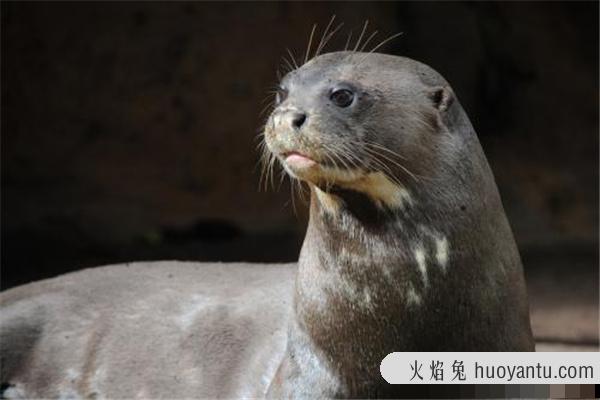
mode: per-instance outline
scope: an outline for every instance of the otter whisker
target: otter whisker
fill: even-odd
[[[377,157],[382,155],[373,150],[363,147],[361,149],[368,157],[368,161],[376,166],[376,167],[381,168],[390,176],[395,179],[393,180],[400,184],[400,180],[396,177],[390,166],[384,163],[385,162]]]
[[[263,107],[259,113],[259,117],[263,117],[268,110],[274,107],[274,103],[275,102],[271,101]]]
[[[307,194],[305,190],[304,182],[298,179],[296,179],[296,180],[298,187],[298,193],[300,194],[300,198],[305,204],[307,199],[306,196]]]
[[[354,168],[363,169],[365,168],[365,164],[364,160],[361,160],[351,149],[347,149],[346,148],[345,153],[346,154],[348,159],[351,161]]]
[[[374,149],[370,149],[367,147],[365,147],[364,150],[369,153],[373,155],[377,155],[384,158],[386,160],[391,163],[392,163],[402,170],[410,176],[417,182],[419,181],[419,180],[416,175],[406,168],[406,167],[387,156],[381,153],[377,153]]]
[[[255,150],[262,150],[263,146],[265,145],[264,134],[261,129],[261,131],[254,137],[254,140],[259,142],[256,146]]]
[[[354,48],[353,49],[353,50],[351,51],[356,52],[360,45],[362,39],[365,33],[368,26],[369,21],[367,20],[365,20],[360,36],[359,36]]]
[[[360,47],[359,52],[365,51],[364,50],[368,44],[378,33],[378,31],[374,31],[365,41],[363,45]]]
[[[294,178],[292,177],[290,177],[290,199],[292,206],[293,211],[295,216],[297,216],[297,210],[295,204],[295,187]],[[289,202],[285,203],[288,204],[289,204]]]
[[[286,171],[283,169],[282,169],[279,171],[280,177],[278,186],[277,191],[279,191],[283,183],[285,178],[287,175]]]
[[[306,202],[306,194],[302,182],[296,178],[290,176],[290,186],[291,194],[290,198],[294,215],[298,216],[295,199],[298,195],[301,201]],[[287,201],[286,205],[290,203]]]
[[[269,101],[272,101],[272,97],[274,96],[275,92],[271,91],[267,91],[268,95],[262,100],[261,99],[261,104],[264,104]]]
[[[261,152],[261,155],[262,157],[265,149],[266,143],[264,139],[264,137],[260,137],[263,135],[257,135],[257,137],[255,137],[255,140],[259,140],[259,142],[256,146],[256,150]]]
[[[264,184],[263,191],[268,191],[269,187],[269,179],[270,173],[273,167],[274,160],[274,156],[269,152],[267,156],[267,159],[265,171],[263,183]]]
[[[370,53],[372,53],[374,52],[381,47],[392,40],[404,34],[402,33],[404,32],[399,32],[383,40],[377,45],[372,49],[368,52]]]
[[[383,40],[364,55],[364,57],[357,62],[357,66],[361,64],[367,59],[368,55],[368,54],[373,53],[378,49],[387,43],[394,39],[403,34],[403,32],[399,32],[401,33],[394,34]],[[361,52],[365,46],[364,45],[362,49],[361,47]]]
[[[268,166],[270,162],[272,155],[264,142],[261,143],[262,147],[262,150],[259,162],[260,162],[262,166],[261,171],[259,182],[259,190],[264,190],[265,192],[268,188],[266,182]]]
[[[346,170],[350,170],[349,166],[348,165],[344,160],[335,150],[333,151],[329,150],[331,151],[331,156],[340,162]],[[336,166],[336,168],[339,168],[339,166]]]
[[[325,147],[326,151],[324,155],[328,161],[333,167],[334,169],[338,169],[339,167],[334,157],[329,153],[331,153],[330,149],[328,152],[326,147]],[[326,184],[328,187],[330,186],[329,179],[330,178],[326,177]]]
[[[290,49],[288,48],[286,48],[286,50],[290,56],[292,61],[295,68],[296,70],[299,67],[295,59],[294,55]]]
[[[373,148],[367,147],[368,145],[362,149],[366,152],[366,153],[372,156],[379,157],[381,157],[383,160],[376,158],[376,160],[381,162],[386,161],[391,163],[404,171],[408,174],[413,176],[415,175],[411,172],[404,166],[389,156],[380,152],[379,150]]]
[[[286,71],[286,74],[293,70],[294,70],[294,68],[290,61],[287,58],[283,57],[282,58],[282,59],[285,64],[284,66],[283,66]]]
[[[345,24],[341,23],[324,39],[323,44],[318,48],[316,52],[315,57],[319,55],[324,49],[327,44],[329,41],[339,30],[339,29]]]
[[[336,160],[333,156],[333,153],[331,149],[326,145],[322,145],[322,146],[324,150],[323,155],[326,159],[333,167],[335,169],[339,169],[339,166]],[[328,176],[325,176],[325,185],[328,191],[331,186],[331,183]]]
[[[362,167],[360,164],[360,160],[352,155],[348,148],[343,144],[339,144],[332,147],[335,152],[335,155],[339,158],[341,163],[343,164],[346,169],[351,170],[358,169]]]
[[[344,51],[347,51],[351,41],[352,35],[352,31],[350,31],[345,45],[344,47]]]
[[[264,146],[266,145],[264,141],[265,140],[261,140],[256,146],[255,149],[260,155],[258,162],[261,162],[264,156]],[[255,139],[257,139],[256,137]]]
[[[264,119],[262,124],[261,124],[259,128],[256,129],[256,134],[255,139],[257,140],[261,139],[259,138],[264,135],[266,127],[269,122],[269,119],[267,118],[265,119]]]
[[[263,135],[263,140],[258,144],[261,149],[261,155],[259,160],[262,165],[260,177],[259,182],[259,190],[268,191],[268,179],[269,169],[273,162],[272,158],[274,157],[268,148],[265,141]]]
[[[381,172],[382,172],[390,178],[393,182],[399,186],[404,186],[404,184],[395,174],[391,169],[389,166],[385,165],[382,161],[375,157],[376,156],[371,155],[370,161],[373,163],[376,168],[381,169],[380,173]]]
[[[264,105],[265,103],[269,103],[273,104],[276,96],[278,92],[278,87],[274,85],[268,87],[270,89],[265,91],[266,95],[261,101],[261,104]]]
[[[336,17],[335,13],[330,20],[328,24],[323,32],[322,36],[314,56],[310,58],[313,58],[317,56],[318,56],[319,48],[320,50],[324,39],[328,33]]]
[[[386,147],[378,143],[372,141],[366,140],[364,140],[363,143],[365,145],[371,146],[378,149],[385,151],[392,154],[394,156],[400,158],[398,159],[406,160],[406,157],[403,156],[398,153],[393,151]]]
[[[344,166],[345,168],[349,170],[348,165],[349,164],[355,169],[365,169],[365,162],[356,156],[356,150],[352,151],[344,144],[340,144],[336,146],[327,146],[327,148],[331,153],[331,155],[336,157]],[[369,157],[369,159],[374,166],[386,175],[396,184],[399,186],[405,186],[402,182],[395,174],[390,167],[377,157],[377,155],[384,157],[382,155],[368,150],[368,149],[362,148]]]
[[[379,152],[376,150],[372,148],[365,147],[364,150],[368,153],[372,155],[376,155],[383,158],[386,161],[388,161],[401,168],[407,172],[408,173],[412,175],[405,167],[393,159],[391,157]]]
[[[305,54],[304,60],[304,64],[308,62],[311,48],[312,46],[312,42],[317,26],[317,24],[314,24],[311,31],[307,48]]]
[[[274,178],[274,170],[276,162],[276,157],[273,155],[271,158],[270,166],[270,170],[269,181],[273,190],[275,189]]]
[[[335,147],[338,152],[339,156],[344,158],[350,164],[353,169],[359,169],[364,167],[362,161],[354,154],[350,150],[346,145],[342,143]]]

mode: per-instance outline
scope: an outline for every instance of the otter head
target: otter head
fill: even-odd
[[[289,175],[308,183],[322,195],[353,191],[365,196],[380,208],[402,208],[411,202],[410,187],[431,172],[439,148],[448,132],[448,114],[453,102],[452,92],[443,78],[429,67],[409,59],[374,53],[344,52],[324,53],[289,73],[281,80],[276,96],[275,106],[267,122],[264,133],[267,146]]]

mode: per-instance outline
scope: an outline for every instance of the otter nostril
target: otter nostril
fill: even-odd
[[[298,114],[294,114],[292,118],[292,124],[295,129],[300,129],[306,120],[306,114],[302,113],[296,113]]]

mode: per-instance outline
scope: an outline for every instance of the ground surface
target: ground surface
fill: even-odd
[[[583,249],[547,249],[542,251],[528,252],[523,253],[529,295],[532,327],[537,343],[537,351],[599,351],[599,296],[598,255]]]

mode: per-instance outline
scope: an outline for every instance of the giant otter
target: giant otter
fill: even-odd
[[[14,288],[1,294],[2,380],[6,397],[189,398],[214,397],[356,397],[393,396],[394,388],[380,378],[380,360],[393,351],[533,351],[524,279],[519,255],[491,172],[469,119],[446,81],[430,67],[407,58],[355,51],[321,54],[286,75],[280,82],[275,106],[263,132],[270,162],[279,162],[289,175],[310,187],[310,219],[298,264],[235,264],[167,262],[137,263],[90,269]]]

